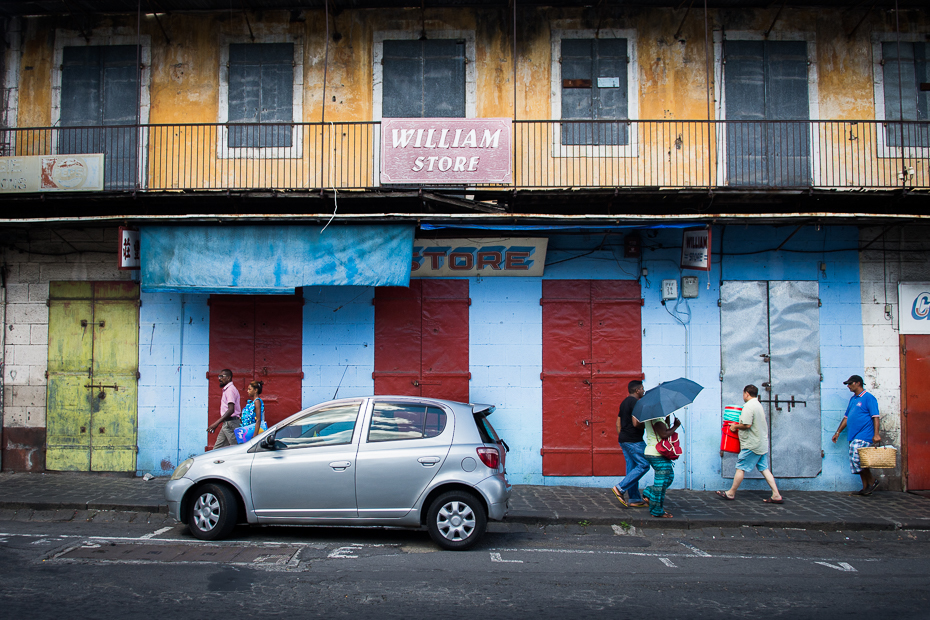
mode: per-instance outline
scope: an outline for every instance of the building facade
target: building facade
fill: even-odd
[[[899,468],[884,472],[888,488],[926,488],[929,417],[922,372],[919,295],[928,259],[924,220],[930,190],[927,48],[930,20],[924,7],[852,9],[820,4],[791,9],[731,8],[725,1],[700,11],[654,3],[594,8],[494,3],[466,9],[439,3],[412,8],[376,3],[303,8],[271,3],[261,11],[185,11],[180,5],[155,14],[102,6],[92,12],[24,5],[7,19],[1,205],[4,260],[3,470],[165,473],[213,443],[205,428],[217,415],[217,371],[231,367],[237,387],[262,379],[271,422],[336,395],[411,393],[497,405],[492,421],[509,446],[508,471],[515,484],[613,485],[624,470],[613,421],[629,380],[644,379],[646,387],[684,376],[705,386],[695,403],[683,411],[685,449],[675,487],[718,489],[733,472],[733,458],[719,453],[722,408],[740,402],[743,384],[759,384],[769,418],[773,470],[785,490],[853,490],[844,444],[829,441],[849,401],[844,379],[859,373],[881,402],[883,438],[900,449]]]

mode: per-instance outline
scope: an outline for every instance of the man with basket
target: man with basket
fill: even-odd
[[[870,467],[863,467],[860,461],[859,448],[880,444],[879,425],[880,415],[877,400],[871,393],[864,389],[862,376],[852,375],[844,383],[853,394],[850,400],[843,418],[837,430],[831,440],[836,443],[841,432],[846,428],[849,445],[849,454],[851,473],[859,474],[862,482],[862,489],[851,494],[866,496],[871,495],[878,486],[880,481],[874,479]]]

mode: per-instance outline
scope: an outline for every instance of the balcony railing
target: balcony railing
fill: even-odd
[[[636,188],[729,188],[741,190],[930,188],[930,122],[855,121],[517,121],[513,122],[513,182],[508,185],[476,185],[477,189]],[[105,153],[105,190],[161,192],[179,190],[360,190],[389,187],[379,184],[380,130],[379,122],[336,122],[250,125],[196,124],[0,129],[0,154],[9,156]]]

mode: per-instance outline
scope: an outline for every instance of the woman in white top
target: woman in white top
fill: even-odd
[[[672,514],[664,510],[664,501],[667,488],[671,485],[674,479],[674,461],[659,454],[656,445],[661,441],[670,437],[682,424],[678,418],[669,428],[669,416],[664,419],[653,419],[645,422],[645,438],[646,442],[645,457],[655,472],[653,485],[643,490],[642,495],[650,502],[650,513],[653,517],[662,518],[673,518]]]

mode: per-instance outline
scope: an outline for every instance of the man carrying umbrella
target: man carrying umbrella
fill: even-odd
[[[646,459],[655,472],[653,485],[643,490],[643,496],[650,502],[650,515],[659,518],[672,518],[672,514],[664,510],[665,493],[674,480],[674,460],[661,455],[656,446],[663,440],[672,438],[681,423],[677,418],[671,426],[668,416],[674,411],[691,403],[703,388],[699,384],[684,378],[663,383],[645,393],[633,409],[632,415],[645,423],[646,448],[644,454]]]

